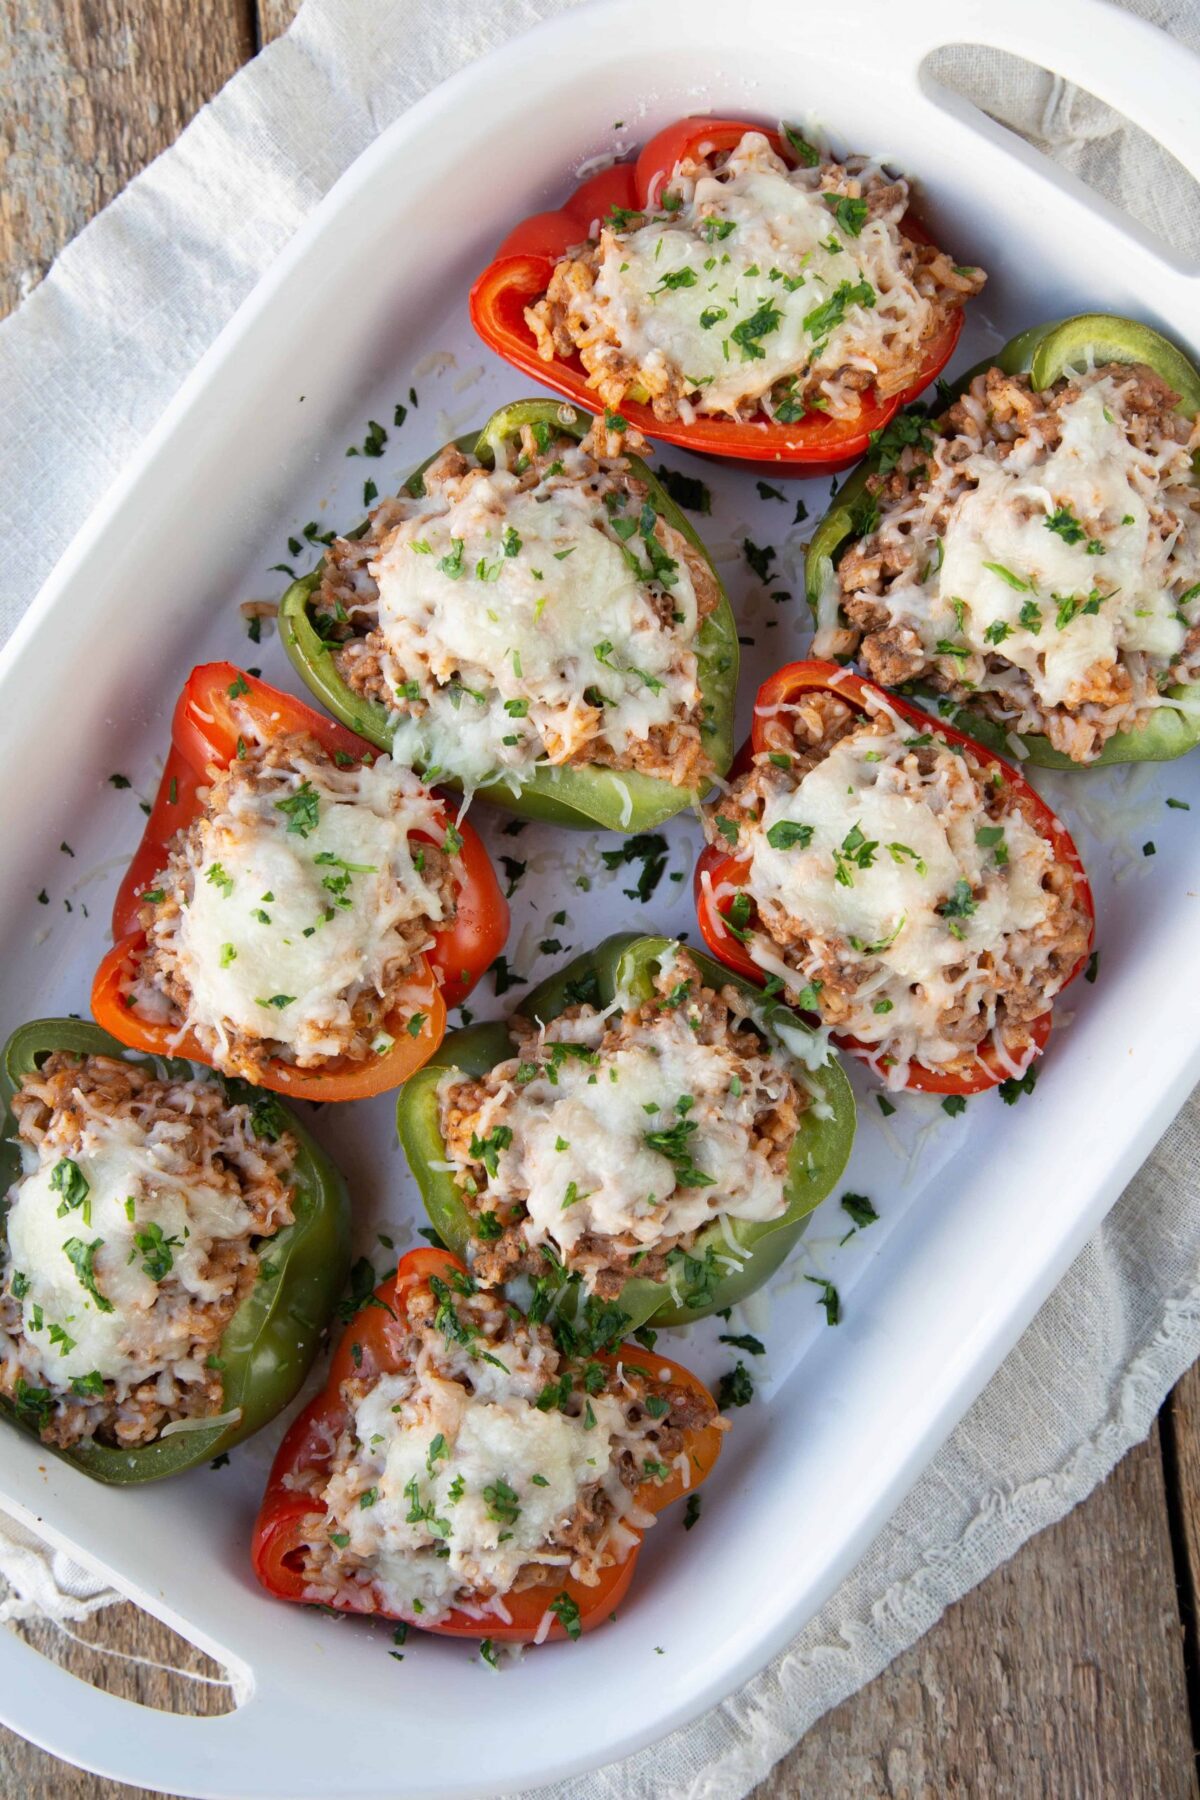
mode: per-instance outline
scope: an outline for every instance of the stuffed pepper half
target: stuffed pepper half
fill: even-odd
[[[0,1068],[5,1113],[0,1158],[0,1410],[90,1476],[111,1483],[139,1483],[192,1469],[260,1428],[288,1404],[302,1383],[348,1270],[349,1242],[347,1197],[340,1176],[297,1120],[274,1096],[197,1072],[186,1062],[130,1057],[120,1044],[92,1024],[66,1019],[31,1022],[9,1038]]]
[[[478,435],[448,446],[416,472],[398,497],[381,502],[359,535],[333,541],[318,571],[293,585],[281,606],[284,647],[308,686],[345,723],[400,759],[517,812],[563,824],[643,831],[695,802],[729,766],[738,657],[736,630],[725,594],[698,537],[644,464],[584,412],[547,400],[504,407]]]
[[[1051,1002],[1084,965],[1092,943],[1093,907],[1085,874],[1069,834],[1014,768],[959,733],[830,663],[791,664],[769,680],[758,695],[752,735],[730,792],[704,817],[709,843],[697,866],[696,889],[702,935],[722,962],[765,983],[833,1029],[838,1042],[868,1063],[892,1087],[965,1095],[1024,1074],[1049,1037]]]
[[[635,162],[606,168],[583,185],[561,211],[528,218],[512,232],[471,292],[476,329],[506,360],[609,419],[699,451],[794,465],[807,474],[844,466],[867,448],[868,436],[933,379],[948,359],[961,329],[963,303],[983,286],[984,276],[931,244],[908,213],[909,185],[862,156],[826,161],[793,130],[767,131],[741,121],[695,118],[680,121],[652,138]]]
[[[541,1306],[566,1282],[578,1294],[618,1306],[626,1326],[677,1324],[730,1306],[762,1284],[782,1261],[846,1164],[854,1134],[854,1101],[844,1073],[818,1033],[709,959],[668,940],[623,934],[580,957],[529,995],[508,1023],[476,1027],[449,1037],[436,1061],[405,1089],[398,1111],[401,1140],[438,1233],[490,1288],[519,1275],[533,1278]]]
[[[604,1311],[552,1332],[476,1286],[461,1262],[443,1251],[412,1251],[345,1333],[325,1390],[295,1421],[277,1455],[254,1533],[253,1565],[264,1586],[278,1597],[353,1613],[383,1615],[435,1633],[516,1643],[577,1637],[612,1615],[632,1579],[643,1534],[663,1507],[700,1484],[715,1464],[724,1427],[709,1393],[688,1370],[616,1340]]]
[[[295,1097],[335,1100],[359,1098],[397,1086],[434,1051],[444,1034],[446,1006],[462,1000],[505,943],[509,914],[485,851],[469,824],[456,825],[441,800],[409,770],[291,697],[223,663],[194,670],[175,710],[170,754],[145,834],[113,907],[114,946],[97,971],[92,1000],[94,1015],[118,1039],[136,1049],[181,1054]]]
[[[1200,491],[1193,462],[1200,445],[1200,374],[1173,345],[1148,328],[1125,319],[1086,315],[1021,335],[989,365],[971,373],[936,420],[910,414],[898,420],[839,494],[809,547],[808,590],[818,616],[818,653],[844,655],[857,650],[871,675],[887,686],[924,683],[948,697],[942,710],[1000,748],[1020,737],[1035,762],[1062,767],[1175,757],[1200,741]]]

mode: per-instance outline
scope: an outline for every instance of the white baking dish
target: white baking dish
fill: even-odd
[[[510,222],[564,193],[578,164],[698,109],[823,125],[838,146],[880,153],[924,182],[926,216],[961,259],[982,261],[992,276],[954,367],[1027,324],[1085,307],[1135,313],[1197,344],[1195,272],[1016,139],[922,79],[923,56],[941,44],[974,40],[1014,50],[1080,81],[1153,131],[1191,169],[1200,170],[1195,60],[1149,28],[1092,0],[912,1],[801,9],[789,0],[607,0],[559,19],[452,80],[392,126],[339,183],[201,363],[131,469],[80,535],[9,646],[0,675],[7,791],[0,897],[4,1030],[37,1013],[84,1009],[118,869],[141,829],[134,793],[108,787],[113,770],[151,788],[178,684],[196,659],[232,654],[288,682],[278,642],[247,646],[235,603],[278,591],[269,567],[304,520],[349,525],[369,474],[382,489],[448,435],[484,418],[497,400],[529,390],[470,338],[465,287]],[[990,1095],[950,1122],[930,1100],[907,1099],[885,1128],[870,1100],[846,1186],[872,1194],[883,1221],[838,1252],[836,1199],[747,1325],[769,1341],[757,1405],[741,1412],[697,1529],[685,1538],[672,1514],[651,1534],[635,1593],[615,1626],[491,1673],[464,1646],[411,1634],[403,1664],[390,1660],[387,1629],[272,1604],[251,1581],[247,1536],[277,1430],[238,1451],[230,1467],[138,1493],[102,1489],[4,1431],[3,1504],[103,1567],[120,1587],[233,1668],[243,1704],[218,1720],[156,1714],[94,1691],[0,1632],[0,1717],[72,1762],[146,1787],[233,1800],[495,1794],[624,1755],[699,1713],[752,1674],[815,1612],[978,1392],[1200,1075],[1200,979],[1195,944],[1200,756],[1162,770],[1055,778],[1052,791],[1091,859],[1100,916],[1101,980],[1072,990],[1034,1097],[1011,1112]],[[688,881],[666,882],[645,910],[624,897],[624,871],[585,897],[573,885],[575,858],[598,870],[594,833],[563,841],[534,826],[515,844],[491,826],[492,844],[543,866],[519,890],[511,958],[523,972],[545,973],[521,933],[566,903],[574,946],[620,924],[682,930],[692,924]],[[735,544],[744,533],[781,546],[792,509],[754,497],[752,478],[708,466],[718,510],[704,526],[726,561],[748,646],[742,710],[762,673],[806,647],[802,608],[755,601]],[[365,1244],[384,1220],[403,1244],[417,1217],[385,1100],[322,1113],[316,1129],[351,1175]],[[371,416],[388,424],[414,378],[423,402],[379,463],[343,456]],[[837,1280],[847,1315],[831,1332],[800,1275],[815,1268]],[[730,1361],[703,1326],[678,1349],[711,1375]],[[674,822],[672,871],[689,870],[695,826]],[[458,365],[413,376],[430,350],[446,348]],[[819,514],[826,484],[788,487]],[[1165,794],[1193,800],[1195,812],[1163,811]]]

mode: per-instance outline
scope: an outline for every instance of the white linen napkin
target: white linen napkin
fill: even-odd
[[[316,201],[386,124],[448,74],[574,0],[305,0],[294,28],[230,82],[169,149],[66,249],[47,278],[0,331],[0,440],[7,448],[0,521],[5,548],[0,579],[0,642],[6,637],[55,561],[197,359]],[[537,1800],[739,1800],[824,1712],[872,1678],[934,1623],[945,1608],[1086,1495],[1148,1430],[1167,1391],[1200,1352],[1200,1102],[1195,1095],[985,1391],[848,1580],[794,1643],[751,1683],[699,1722],[621,1764],[538,1791]],[[943,54],[941,76],[1189,252],[1200,232],[1193,184],[1148,138],[1084,93],[1011,57],[964,49]],[[0,1620],[38,1614],[74,1621],[113,1598],[94,1577],[0,1517],[0,1571],[11,1587]],[[1200,16],[1191,0],[1137,0],[1132,9],[1200,49]]]

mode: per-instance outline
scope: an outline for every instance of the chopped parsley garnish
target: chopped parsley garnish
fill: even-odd
[[[848,1192],[842,1196],[839,1205],[847,1213],[855,1227],[862,1229],[877,1221],[879,1214],[867,1196]]]
[[[825,339],[843,323],[847,308],[856,304],[868,309],[875,308],[876,292],[869,282],[862,280],[856,283],[840,282],[831,297],[804,317],[803,328],[815,339]]]
[[[69,1211],[82,1209],[84,1225],[91,1225],[91,1214],[88,1199],[90,1186],[76,1162],[68,1158],[62,1158],[56,1164],[50,1175],[50,1188],[64,1196],[57,1210],[57,1217],[64,1217]]]
[[[1034,601],[1028,601],[1022,604],[1018,617],[1020,626],[1036,636],[1040,633],[1042,622],[1042,614],[1041,609]]]
[[[728,1344],[751,1355],[766,1355],[766,1346],[756,1337],[749,1334],[736,1335],[726,1334],[719,1334],[718,1342]]]
[[[963,878],[958,878],[952,892],[936,909],[940,916],[953,919],[969,917],[976,912],[976,905],[971,884]]]
[[[621,866],[641,862],[641,872],[634,887],[622,890],[627,897],[648,905],[666,870],[669,851],[666,839],[658,833],[639,833],[628,839],[619,849],[602,851],[602,858],[607,869],[614,870]]]
[[[715,1185],[715,1178],[697,1167],[692,1160],[690,1141],[699,1128],[696,1121],[681,1117],[668,1130],[643,1134],[647,1147],[660,1153],[673,1163],[677,1186],[685,1188],[695,1188]]]
[[[998,1092],[1003,1103],[1010,1106],[1015,1105],[1022,1095],[1031,1095],[1035,1087],[1037,1076],[1037,1066],[1032,1064],[1023,1077],[1004,1080],[999,1085]]]
[[[510,969],[506,955],[500,954],[487,971],[494,976],[494,993],[498,999],[513,986],[526,984],[526,979]]]
[[[521,1509],[518,1496],[503,1478],[498,1477],[496,1481],[484,1487],[483,1493],[488,1515],[493,1521],[505,1524],[513,1524],[519,1516]]]
[[[513,1131],[509,1126],[499,1125],[485,1138],[481,1139],[478,1135],[473,1133],[470,1142],[469,1153],[473,1160],[481,1162],[494,1180],[497,1176],[498,1153],[512,1145]]]
[[[690,1530],[700,1519],[702,1496],[694,1491],[687,1498],[682,1521],[684,1530]]]
[[[711,514],[712,506],[711,492],[702,480],[669,468],[660,468],[657,472],[657,478],[669,497],[680,507],[705,515]],[[704,314],[700,321],[704,324]]]
[[[753,1378],[740,1359],[732,1370],[721,1376],[717,1390],[718,1409],[723,1412],[733,1407],[741,1407],[749,1404],[754,1398]]]
[[[437,561],[437,569],[451,579],[457,579],[462,575],[463,569],[464,540],[451,537],[451,549]]]
[[[927,453],[932,449],[933,439],[931,425],[921,409],[898,413],[886,426],[868,433],[871,446],[870,461],[880,474],[889,474],[896,466],[905,448],[914,446]],[[938,567],[940,567],[940,541]]]
[[[759,340],[777,330],[782,320],[782,313],[772,300],[759,306],[753,314],[739,323],[730,333],[730,341],[737,345],[744,360],[765,359],[766,352],[762,348]]]
[[[98,1237],[89,1244],[77,1237],[72,1237],[64,1242],[63,1249],[72,1265],[81,1284],[93,1299],[98,1310],[110,1314],[114,1309],[112,1303],[98,1290],[94,1268],[95,1252],[102,1247],[104,1240]]]
[[[150,1222],[146,1227],[133,1233],[135,1249],[131,1251],[128,1261],[133,1262],[139,1254],[143,1257],[142,1266],[143,1272],[156,1283],[163,1281],[173,1268],[173,1250],[181,1245],[182,1240],[175,1237],[166,1237],[157,1222]]]
[[[820,154],[803,136],[798,129],[786,122],[781,122],[781,130],[796,159],[798,166],[807,167],[817,167],[820,162]]]
[[[853,869],[866,870],[873,866],[875,854],[879,847],[878,841],[866,839],[857,821],[843,840],[842,845],[833,851],[835,881],[840,885],[849,887],[854,885]]]
[[[815,830],[813,826],[788,820],[780,820],[770,827],[766,834],[768,844],[775,849],[786,850],[796,847],[803,849],[809,847]]]
[[[754,574],[765,583],[773,579],[771,572],[771,564],[776,560],[776,552],[772,546],[758,546],[748,539],[743,539],[741,547],[746,560]]]
[[[852,198],[835,193],[825,192],[822,196],[823,201],[834,215],[839,228],[851,237],[859,237],[868,216],[868,205],[865,200]]]
[[[650,290],[650,298],[655,297],[658,293],[694,287],[698,281],[694,269],[686,266],[675,271],[669,272],[661,278],[658,287]]]
[[[384,448],[388,440],[388,434],[381,424],[374,420],[368,420],[368,429],[362,445],[349,447],[346,452],[347,457],[361,455],[372,458],[378,458],[382,456]]]
[[[309,780],[304,780],[296,793],[281,801],[275,802],[275,809],[285,814],[288,819],[287,832],[299,834],[304,839],[317,827],[319,820],[319,795]]]
[[[989,561],[984,561],[982,566],[995,574],[1011,588],[1016,591],[1027,592],[1031,591],[1031,583],[1001,563]]]
[[[966,1108],[966,1097],[961,1095],[951,1095],[942,1100],[942,1109],[949,1117],[957,1117],[964,1113]]]
[[[840,1323],[842,1316],[840,1297],[836,1288],[828,1279],[808,1275],[803,1278],[808,1282],[818,1286],[821,1290],[817,1303],[824,1308],[827,1326],[835,1326]]]
[[[570,1640],[577,1640],[581,1635],[582,1629],[579,1608],[574,1599],[564,1590],[551,1602],[548,1610],[555,1615]]]
[[[1069,506],[1059,504],[1043,521],[1045,528],[1059,536],[1066,544],[1072,544],[1082,541],[1087,534]]]

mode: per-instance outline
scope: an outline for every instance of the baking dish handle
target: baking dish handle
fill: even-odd
[[[271,1767],[273,1747],[295,1733],[294,1709],[289,1725],[284,1697],[254,1687],[243,1705],[224,1715],[203,1717],[166,1712],[106,1693],[54,1663],[9,1628],[0,1628],[0,1720],[19,1735],[75,1766],[112,1779],[161,1792],[239,1794],[249,1768]]]
[[[985,0],[930,0],[905,10],[906,51],[920,87],[929,85],[920,67],[932,51],[959,45],[980,45],[1015,54],[1086,89],[1147,132],[1200,181],[1200,58],[1164,31],[1104,0]]]

